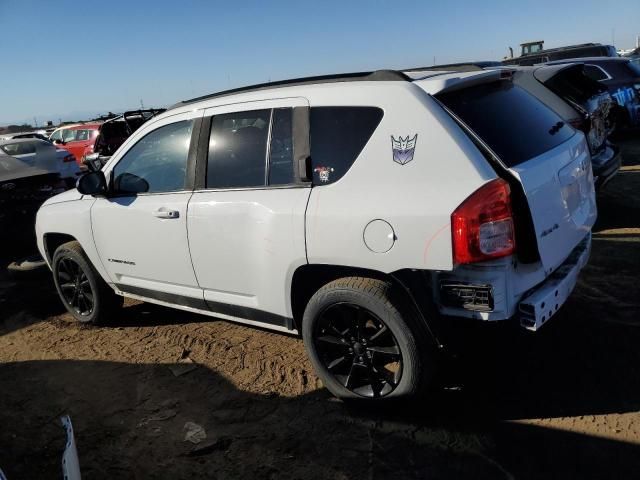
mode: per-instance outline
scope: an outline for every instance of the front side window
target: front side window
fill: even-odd
[[[62,140],[62,136],[63,130],[58,130],[54,132],[53,133],[50,138],[50,141],[53,142],[57,140]]]
[[[206,188],[235,188],[264,186],[266,179],[266,158],[271,113],[270,109],[257,110],[217,115],[212,118],[207,165]]]
[[[77,132],[79,131],[75,130],[68,129],[63,131],[62,135],[62,139],[65,143],[75,141],[77,134]]]
[[[160,127],[148,134],[136,143],[120,160],[113,170],[114,190],[118,193],[128,194],[145,193],[156,193],[185,190],[187,163],[193,125],[193,120],[186,120]]]
[[[375,107],[311,107],[310,112],[310,140],[313,177],[313,184],[320,185],[333,183],[340,179],[349,169],[355,161],[379,124],[383,115],[383,111]]]

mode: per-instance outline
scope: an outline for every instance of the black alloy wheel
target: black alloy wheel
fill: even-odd
[[[403,369],[403,357],[397,340],[387,325],[376,315],[366,308],[352,303],[342,302],[330,305],[320,313],[313,339],[320,360],[326,369],[342,386],[360,397],[373,398],[385,397],[395,390],[401,380]]]
[[[75,260],[69,257],[64,257],[58,261],[57,272],[57,278],[64,301],[78,314],[82,316],[90,316],[94,309],[94,294],[87,274]]]

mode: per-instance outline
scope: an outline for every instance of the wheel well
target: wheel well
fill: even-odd
[[[44,242],[45,251],[47,258],[48,262],[51,264],[55,250],[61,245],[68,242],[78,240],[72,236],[67,234],[57,233],[48,233],[44,235]]]
[[[304,312],[307,304],[315,292],[328,283],[339,278],[354,276],[373,278],[390,281],[394,281],[390,276],[378,271],[354,267],[331,265],[308,264],[300,267],[295,271],[292,279],[291,290],[291,303],[295,327],[300,331]]]

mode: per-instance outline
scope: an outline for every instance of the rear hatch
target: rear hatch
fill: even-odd
[[[575,130],[539,100],[507,79],[495,80],[440,93],[435,96],[462,122],[472,130],[500,160],[500,165],[494,165],[499,174],[515,177],[521,185],[529,208],[540,259],[547,273],[556,269],[589,232],[596,220],[596,205],[589,151],[583,134]],[[525,215],[516,211],[515,215]]]
[[[612,129],[614,122],[610,117],[613,101],[606,88],[584,74],[584,64],[566,64],[564,65],[544,66],[534,71],[534,77],[581,113],[583,117],[570,123],[585,133],[591,154],[594,155],[606,147],[606,140]]]

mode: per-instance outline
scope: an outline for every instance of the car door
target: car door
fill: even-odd
[[[201,111],[181,114],[165,118],[148,125],[129,140],[128,145],[104,170],[109,182],[109,195],[105,198],[98,198],[91,210],[92,225],[96,247],[111,280],[120,291],[167,302],[199,308],[204,306],[202,292],[197,283],[188,249],[186,222],[188,202],[193,190],[193,170],[195,150],[189,150],[199,132]]]
[[[305,211],[311,187],[306,178],[306,160],[308,156],[308,103],[303,97],[223,106],[206,110],[200,139],[201,145],[198,158],[199,184],[189,204],[188,220],[189,242],[195,272],[208,306],[212,311],[241,320],[255,321],[286,329],[291,329],[290,280],[296,268],[306,262],[304,227]]]

